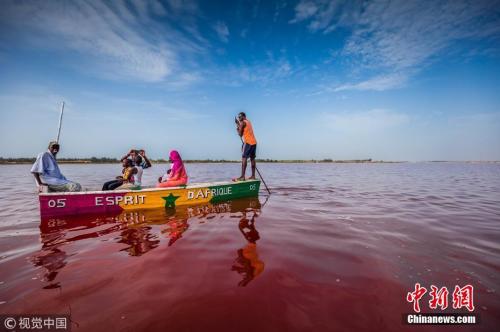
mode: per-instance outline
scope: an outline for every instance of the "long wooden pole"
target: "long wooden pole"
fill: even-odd
[[[256,165],[256,170],[264,185],[269,194],[271,194],[271,192],[268,187],[263,178],[260,172],[257,167]]]
[[[58,132],[56,142],[60,143],[59,142],[59,140],[61,131],[63,115],[65,103],[64,100],[62,103],[60,115],[59,119]]]

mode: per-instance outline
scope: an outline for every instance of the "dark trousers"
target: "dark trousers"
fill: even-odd
[[[123,184],[123,180],[112,180],[105,183],[102,188],[103,191],[112,190],[116,189],[117,188]]]

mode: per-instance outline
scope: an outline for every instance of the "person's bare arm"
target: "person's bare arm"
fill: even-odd
[[[170,178],[169,176],[171,172],[171,169],[168,169],[165,175],[159,177],[158,181],[159,183],[168,181]]]
[[[120,159],[122,161],[128,158],[134,151],[134,149],[131,149],[129,152]]]
[[[36,180],[38,186],[43,186],[48,184],[43,183],[40,176],[40,173],[32,173],[34,176]]]
[[[120,160],[122,163],[123,161],[124,160],[128,158],[130,154],[127,154],[123,156]]]
[[[144,160],[145,158],[147,168],[152,167],[152,164],[150,160],[145,156],[144,155]]]
[[[152,166],[151,162],[150,161],[147,157],[144,150],[140,150],[139,154],[143,157],[146,162],[146,168],[148,168]]]
[[[246,125],[244,121],[240,121],[237,127],[237,130],[240,137],[244,136],[243,135],[243,132]]]

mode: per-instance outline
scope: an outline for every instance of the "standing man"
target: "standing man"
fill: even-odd
[[[56,156],[60,148],[58,142],[54,141],[49,143],[48,150],[39,154],[31,169],[31,172],[34,176],[41,192],[44,185],[47,186],[49,192],[74,192],[81,191],[81,184],[67,180],[60,171],[56,160]]]
[[[242,153],[242,169],[241,176],[234,180],[239,181],[245,181],[245,176],[247,164],[247,159],[250,158],[251,164],[251,170],[252,174],[249,179],[255,179],[256,161],[255,162],[256,154],[257,142],[254,134],[252,125],[249,120],[247,120],[245,112],[240,112],[235,120],[237,127],[237,131],[243,142]]]

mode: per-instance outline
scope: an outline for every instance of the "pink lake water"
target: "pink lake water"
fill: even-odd
[[[29,165],[0,166],[3,177],[0,186],[0,314],[71,314],[72,331],[405,331],[440,331],[444,330],[495,331],[500,325],[500,163],[402,163],[398,164],[260,164],[259,168],[273,193],[270,197],[262,188],[259,199],[241,199],[219,204],[180,208],[175,211],[159,210],[113,215],[96,215],[40,220],[37,197]],[[480,317],[480,323],[473,326],[409,326],[402,323],[402,314],[412,312],[412,304],[406,301],[406,294],[414,289],[416,282],[429,289],[430,285],[445,286],[452,292],[455,285],[474,287],[474,313]],[[120,165],[60,165],[64,174],[89,189],[96,189],[120,172]],[[225,181],[239,173],[239,164],[187,164],[191,182]],[[143,182],[152,184],[164,172],[165,164],[144,171]],[[427,293],[420,303],[423,312],[442,312],[429,309]],[[454,309],[450,307],[443,312],[467,313],[466,308]]]

